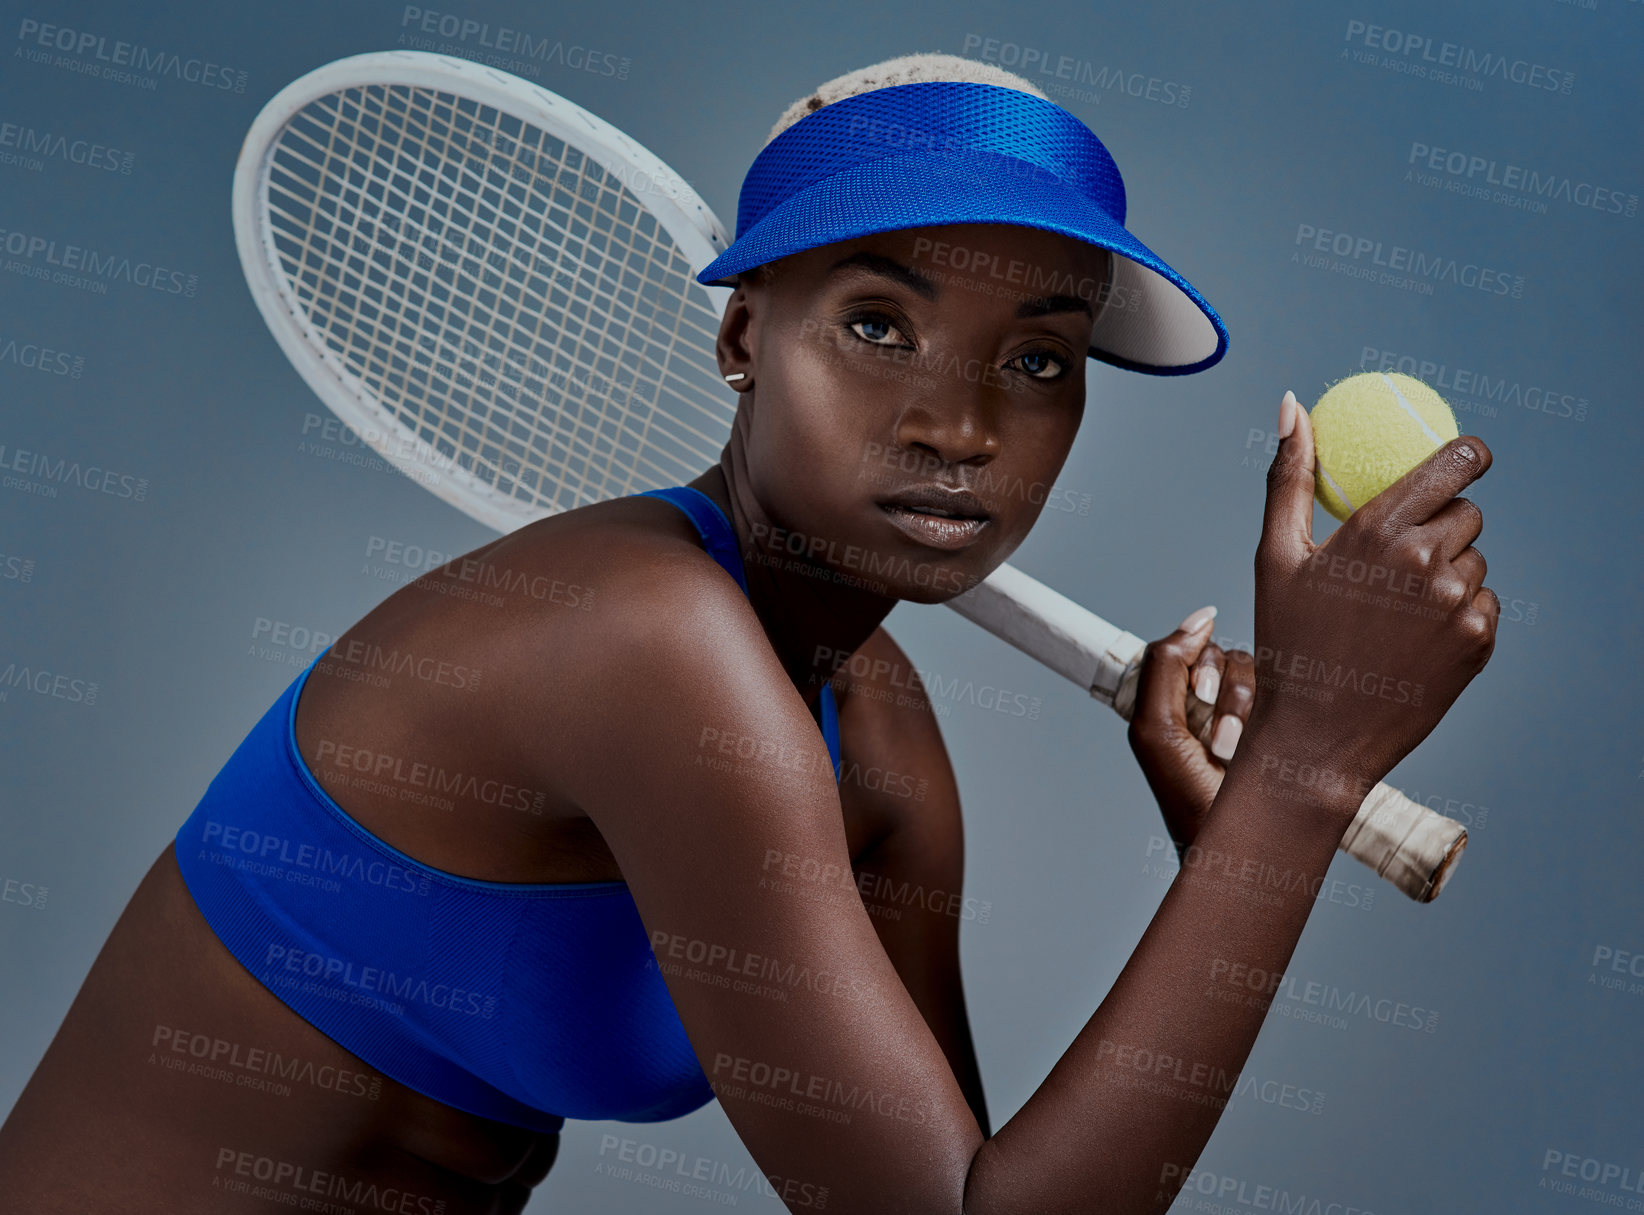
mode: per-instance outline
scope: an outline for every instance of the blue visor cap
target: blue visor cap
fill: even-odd
[[[1126,195],[1118,168],[1103,144],[1080,120],[1056,104],[1014,89],[975,83],[925,82],[880,89],[827,104],[781,132],[757,157],[741,185],[735,242],[696,276],[705,285],[734,286],[737,274],[791,254],[880,232],[961,223],[1013,224],[1055,232],[1114,252],[1112,281],[1097,284],[1062,269],[1023,264],[967,268],[964,250],[943,250],[947,271],[1032,295],[1079,294],[1096,310],[1089,356],[1126,369],[1162,376],[1207,370],[1224,356],[1229,338],[1223,321],[1191,284],[1125,229]]]

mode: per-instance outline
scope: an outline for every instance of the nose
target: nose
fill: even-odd
[[[906,450],[916,450],[946,464],[983,467],[998,455],[1001,447],[1000,426],[1001,395],[980,382],[973,384],[965,379],[962,366],[949,369],[953,379],[941,374],[927,392],[919,394],[907,402],[896,421],[894,435],[896,443]]]

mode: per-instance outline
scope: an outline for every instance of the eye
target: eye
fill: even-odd
[[[857,317],[847,322],[850,329],[855,335],[870,344],[884,346],[908,344],[898,328],[887,318],[881,315],[874,314]]]
[[[1066,367],[1062,360],[1047,352],[1035,351],[1018,356],[1012,363],[1018,365],[1023,372],[1033,378],[1044,380],[1058,379],[1065,372]]]

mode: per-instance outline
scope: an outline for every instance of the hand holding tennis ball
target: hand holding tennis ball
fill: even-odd
[[[1280,800],[1302,800],[1348,812],[1357,805],[1332,804],[1321,781],[1337,789],[1380,780],[1427,735],[1492,655],[1500,604],[1484,582],[1487,563],[1473,544],[1483,528],[1482,511],[1460,494],[1491,466],[1489,447],[1474,436],[1457,436],[1446,405],[1420,383],[1402,376],[1370,374],[1338,384],[1309,415],[1288,392],[1281,406],[1278,449],[1268,476],[1266,511],[1255,563],[1255,698],[1242,743],[1227,769],[1230,778],[1250,753],[1269,766],[1253,774]],[[1311,535],[1315,492],[1344,523],[1318,544]],[[1285,772],[1316,774],[1306,786]]]

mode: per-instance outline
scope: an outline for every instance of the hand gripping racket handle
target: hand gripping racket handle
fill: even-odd
[[[1113,625],[1006,563],[973,589],[946,602],[949,607],[1084,688],[1127,720],[1133,715],[1139,667],[1146,643],[1140,638]],[[1467,845],[1465,827],[1411,800],[1386,784],[1378,784],[1365,798],[1339,846],[1418,902],[1429,902],[1438,896]],[[1188,726],[1208,745],[1213,707],[1188,692]]]

